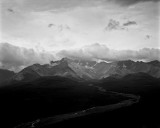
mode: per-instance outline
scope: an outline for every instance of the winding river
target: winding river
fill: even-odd
[[[139,102],[140,98],[140,96],[138,96],[130,94],[126,94],[114,92],[112,92],[112,93],[124,96],[130,98],[126,100],[124,100],[122,101],[117,103],[103,106],[97,106],[82,110],[75,112],[64,114],[58,115],[51,117],[44,118],[42,119],[38,119],[34,121],[18,125],[19,126],[13,127],[16,128],[33,128],[44,127],[51,124],[55,124],[61,122],[65,120],[68,120],[73,118],[80,117],[88,115],[97,113],[101,113],[116,110],[114,109],[118,109],[124,107],[131,106],[131,105]],[[99,87],[97,87],[99,90],[105,92],[105,90],[103,88]]]

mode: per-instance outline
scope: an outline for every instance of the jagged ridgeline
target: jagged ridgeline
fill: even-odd
[[[139,61],[135,62],[130,60],[122,61],[111,62],[101,61],[102,62],[83,60],[75,60],[67,58],[63,58],[63,59],[56,61],[51,61],[50,64],[41,65],[39,64],[35,64],[25,68],[14,76],[13,80],[19,81],[23,80],[24,81],[29,81],[40,77],[47,76],[59,76],[73,78],[81,80],[86,80],[99,79],[106,78],[110,76],[113,76],[122,77],[129,74],[138,73],[140,72],[145,73],[151,76],[158,78],[160,77],[160,62],[158,61],[145,62]]]

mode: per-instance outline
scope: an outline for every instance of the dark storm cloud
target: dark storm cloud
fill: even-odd
[[[160,60],[160,49],[156,49],[152,48],[153,49],[148,48],[144,48],[137,51],[135,50],[117,50],[109,49],[106,45],[102,45],[97,43],[92,45],[91,45],[81,48],[83,49],[68,51],[70,50],[63,50],[57,54],[58,56],[63,57],[77,58],[88,59],[100,59],[110,61],[128,60],[130,59],[133,60],[144,60],[148,61],[155,60]]]
[[[49,10],[55,12],[59,11],[59,9],[62,10],[68,9],[72,9],[76,7],[80,7],[97,6],[103,6],[108,5],[109,2],[117,4],[121,6],[127,6],[142,2],[152,1],[153,2],[157,2],[160,0],[4,0],[1,2],[12,6],[13,5],[20,6],[25,10],[38,11],[42,11]]]
[[[135,4],[142,2],[150,2],[148,1],[156,2],[160,1],[160,0],[114,0],[114,2],[119,4],[123,6],[127,6]],[[113,0],[109,0],[111,1]]]
[[[160,0],[33,0],[35,1],[31,0],[25,0],[27,1],[26,3],[30,6],[38,9],[38,6],[43,6],[43,9],[48,8],[52,8],[56,9],[60,8],[62,9],[71,8],[83,6],[83,7],[86,6],[93,6],[102,5],[104,6],[108,4],[108,2],[115,2],[113,3],[118,4],[122,6],[127,6],[142,2],[147,2],[151,1],[153,2],[157,2]]]
[[[32,49],[28,49],[15,46],[12,45],[7,43],[0,43],[0,67],[6,68],[7,69],[11,69],[17,71],[26,66],[28,66],[35,63],[39,63],[41,64],[48,63],[49,61],[54,59],[53,55],[46,53],[43,52],[39,53],[35,51]]]
[[[123,26],[128,26],[132,25],[136,25],[138,24],[134,21],[129,21],[125,23],[124,22]]]
[[[101,5],[105,6],[105,3],[107,6],[108,2],[113,2],[120,5],[125,6],[131,5],[141,2],[145,2],[150,1],[157,2],[160,0],[23,0],[25,1],[25,5],[29,7],[30,9],[30,7],[36,9],[45,9],[43,10],[50,8],[55,9],[59,9],[59,8],[63,9],[70,8],[86,6],[94,6]]]

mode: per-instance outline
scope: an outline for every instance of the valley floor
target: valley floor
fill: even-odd
[[[131,106],[131,105],[139,102],[140,98],[140,96],[133,95],[131,94],[127,94],[112,92],[113,93],[119,95],[121,95],[130,99],[126,100],[113,104],[102,106],[97,106],[90,108],[75,112],[66,114],[59,115],[55,116],[42,119],[38,119],[34,121],[22,124],[15,127],[16,128],[45,128],[50,126],[51,125],[53,126],[54,124],[68,120],[74,118],[81,117],[93,114],[107,112],[124,107]]]

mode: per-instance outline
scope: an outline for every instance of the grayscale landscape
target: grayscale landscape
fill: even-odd
[[[160,128],[160,121],[159,117],[160,113],[160,67],[159,16],[159,10],[160,0],[0,0],[0,90],[0,128],[62,128],[95,127],[100,128],[104,127],[109,128]]]

